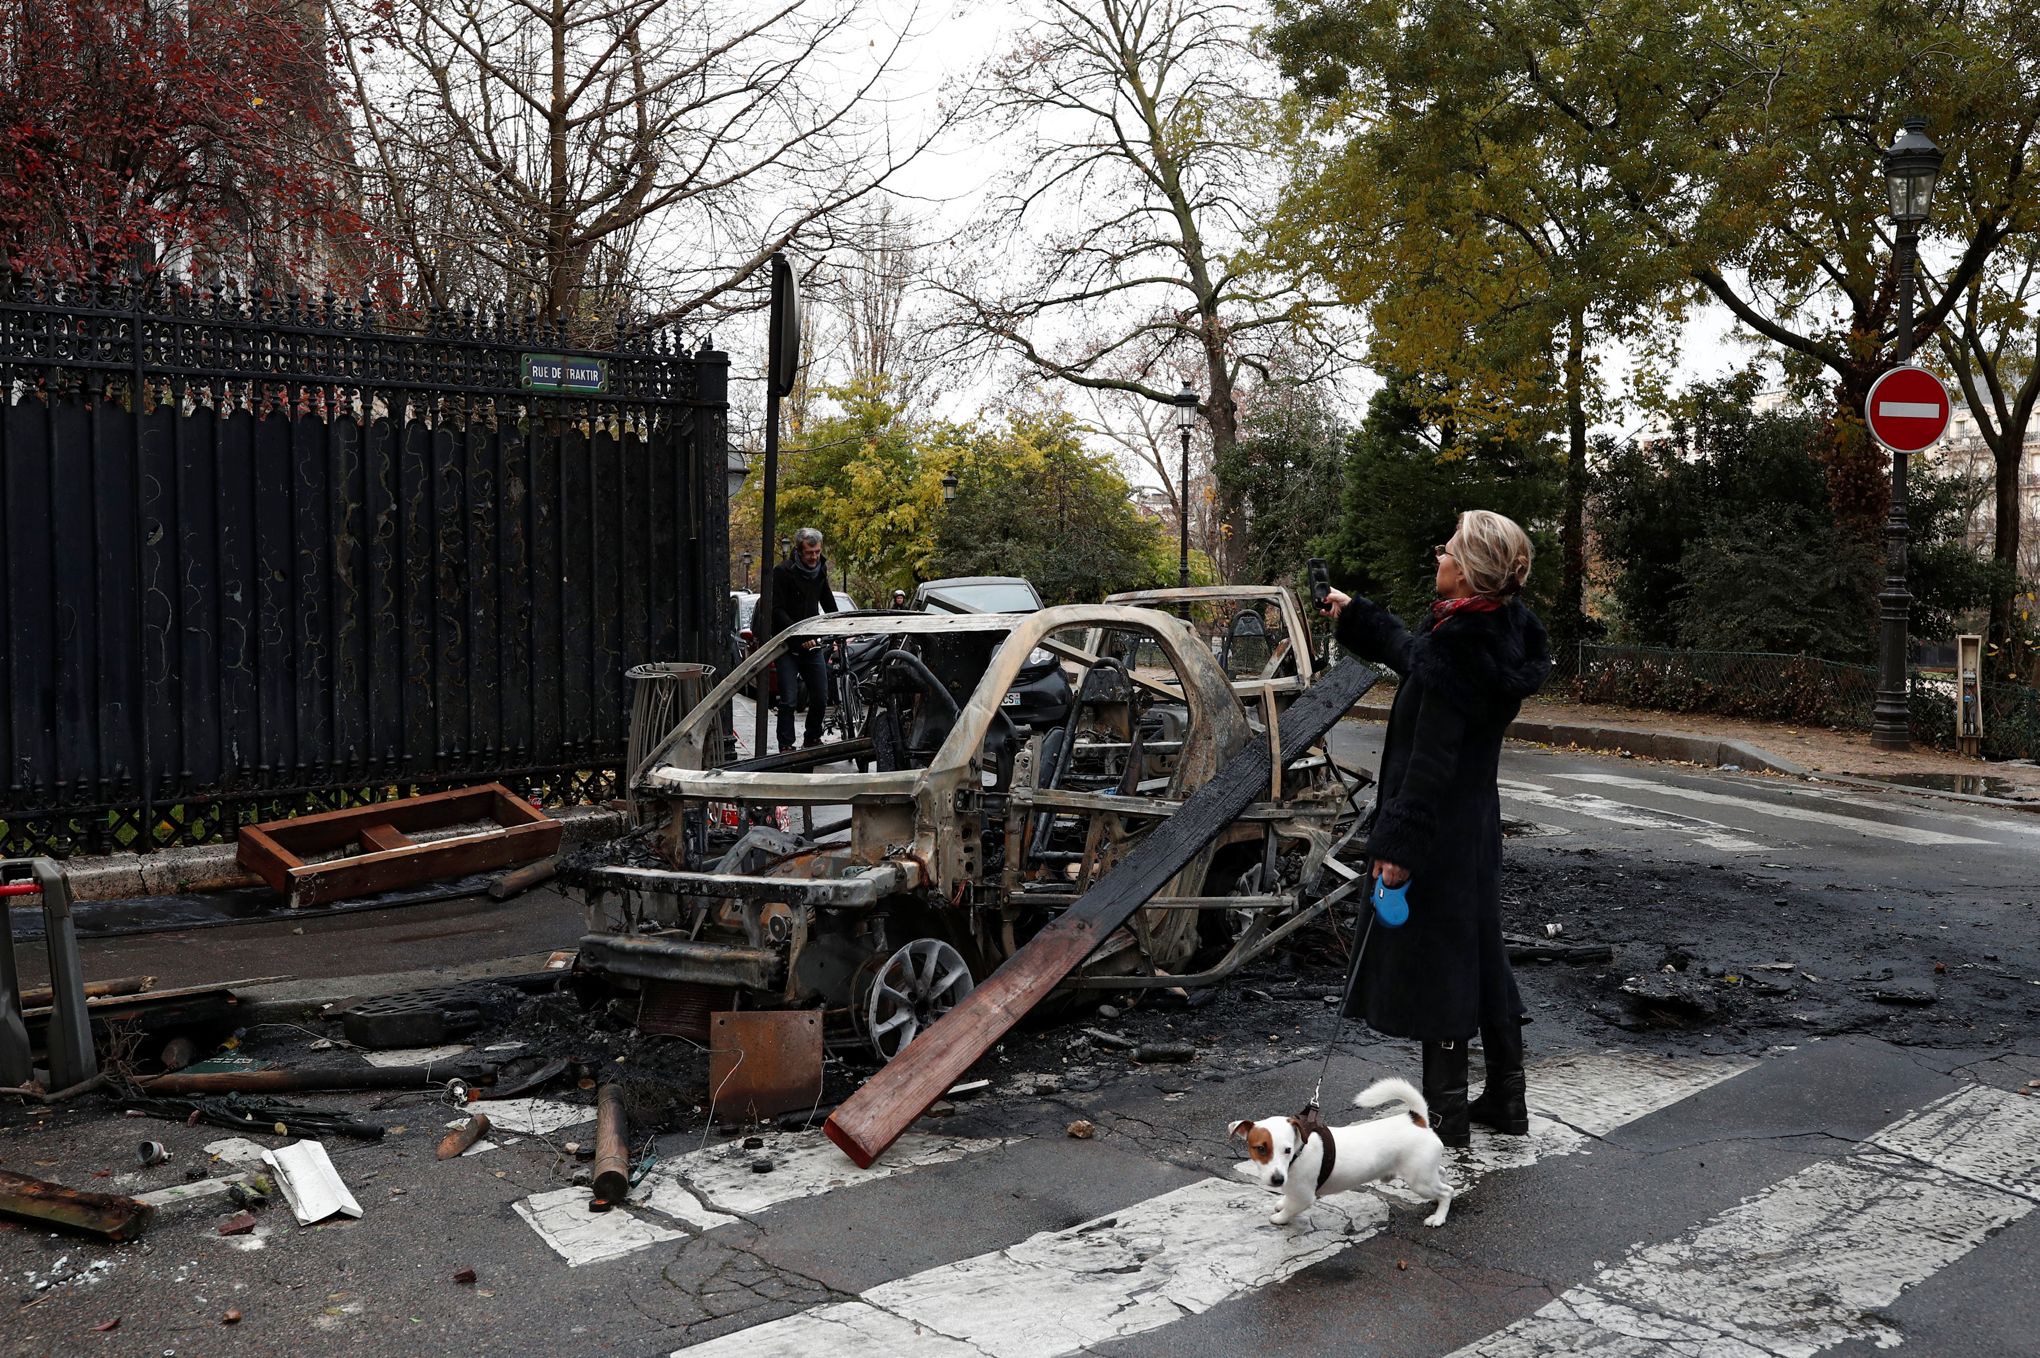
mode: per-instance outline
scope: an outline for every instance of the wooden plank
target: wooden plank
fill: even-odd
[[[398,831],[388,823],[380,823],[363,827],[359,833],[359,843],[365,852],[385,852],[413,845],[416,841]]]
[[[455,878],[493,868],[504,867],[557,853],[564,827],[554,820],[539,824],[502,828],[384,852],[344,858],[297,868],[290,875],[289,897],[293,906],[305,906],[358,897],[425,882]]]
[[[557,852],[563,827],[502,785],[492,783],[242,828],[237,860],[298,906],[318,904],[530,861]],[[477,821],[495,821],[490,830],[419,844],[412,834]],[[366,852],[307,865],[302,855],[343,849],[358,843]]]
[[[239,866],[253,872],[275,891],[287,891],[289,870],[302,866],[302,860],[282,847],[260,826],[248,826],[239,831],[236,856]]]
[[[1110,934],[1153,896],[1267,787],[1272,762],[1268,743],[1254,740],[1182,804],[1181,810],[1142,839],[1122,862],[1026,944],[963,1001],[928,1028],[830,1115],[825,1133],[861,1167],[869,1167],[892,1142]],[[1380,676],[1372,666],[1350,661],[1333,667],[1288,707],[1281,747],[1282,763],[1296,761],[1331,728]]]
[[[491,783],[264,823],[242,830],[244,837],[251,830],[267,837],[283,849],[299,855],[337,850],[357,841],[363,826],[383,824],[407,833],[442,828],[466,821],[497,820],[498,798],[515,798],[506,787]]]

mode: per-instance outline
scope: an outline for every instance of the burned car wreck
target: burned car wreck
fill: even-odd
[[[632,781],[652,853],[576,871],[590,914],[579,965],[614,990],[636,991],[641,1026],[699,1037],[710,1014],[734,1009],[820,1009],[831,1041],[888,1060],[1013,953],[1250,742],[1279,740],[1279,713],[1295,682],[1255,686],[1227,676],[1208,643],[1174,615],[1109,604],[1056,607],[1029,614],[868,614],[812,619],[767,642],[696,705],[646,757]],[[1334,856],[1351,832],[1365,778],[1317,751],[1273,775],[1265,795],[1213,836],[1166,888],[1098,947],[1062,991],[1201,985],[1220,979],[1322,913],[1325,894],[1356,875]],[[781,650],[808,643],[868,647],[882,644],[879,662],[862,670],[860,723],[815,748],[745,757],[728,733],[750,728],[749,696]],[[1035,731],[1012,720],[1000,699],[1043,650],[1056,656],[1075,695],[1062,722]]]

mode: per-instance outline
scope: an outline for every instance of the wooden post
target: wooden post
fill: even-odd
[[[1335,666],[1296,699],[1287,712],[1287,732],[1276,761],[1267,743],[1251,742],[1182,804],[1178,812],[1152,830],[1109,872],[954,1008],[928,1028],[830,1115],[824,1132],[860,1167],[869,1167],[894,1140],[1110,934],[1157,893],[1268,786],[1271,765],[1300,759],[1380,677],[1374,667],[1355,663]]]
[[[627,1198],[630,1190],[627,1127],[621,1086],[613,1083],[602,1085],[598,1091],[597,1110],[596,1152],[592,1185],[595,1199],[610,1206],[621,1205]]]

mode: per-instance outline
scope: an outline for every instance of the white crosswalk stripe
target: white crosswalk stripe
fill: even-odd
[[[1641,1249],[1517,1323],[1457,1351],[1451,1358],[1555,1358],[1573,1353],[1618,1358],[1689,1354],[1714,1358],[1808,1358],[1852,1340],[1893,1348],[1905,1338],[1875,1313],[2033,1208],[2040,1185],[2040,1103],[1994,1090],[1969,1087],[1889,1125],[1855,1155],[1803,1169],[1677,1240]]]
[[[1271,1199],[1263,1187],[1214,1177],[1068,1229],[1039,1234],[1010,1247],[934,1268],[866,1290],[856,1301],[827,1305],[735,1332],[682,1351],[693,1358],[787,1358],[824,1352],[897,1355],[901,1358],[1053,1358],[1152,1330],[1282,1281],[1378,1232],[1389,1211],[1378,1195],[1363,1190],[1322,1199],[1298,1225],[1285,1229],[1265,1225]],[[1530,1081],[1537,1113],[1528,1139],[1482,1139],[1480,1154],[1460,1163],[1455,1176],[1463,1193],[1482,1175],[1584,1150],[1594,1138],[1750,1068],[1746,1060],[1698,1058],[1676,1061],[1619,1051],[1539,1064]]]
[[[1504,801],[1559,811],[1628,828],[1667,832],[1688,837],[1701,845],[1727,852],[1748,852],[1762,850],[1766,846],[1729,826],[1697,818],[1679,816],[1608,799],[1591,793],[1559,793],[1542,784],[1500,778],[1499,785]]]
[[[1991,841],[1884,820],[1812,809],[1802,806],[1694,788],[1668,781],[1649,780],[1618,774],[1561,772],[1555,776],[1571,781],[1616,788],[1663,797],[1737,809],[1766,819],[1801,822],[1851,830],[1863,835],[1926,847],[1985,844]]]
[[[978,1154],[1007,1144],[1004,1140],[939,1137],[913,1132],[903,1135],[884,1159],[868,1169],[858,1169],[818,1132],[769,1134],[753,1149],[731,1142],[663,1160],[630,1191],[629,1208],[591,1214],[589,1189],[574,1186],[536,1194],[515,1204],[515,1210],[553,1250],[574,1267],[623,1256],[688,1234],[669,1225],[669,1220],[706,1232],[788,1203]],[[527,1103],[592,1115],[594,1109],[531,1099]],[[761,1159],[771,1163],[771,1175],[753,1173],[752,1165]]]

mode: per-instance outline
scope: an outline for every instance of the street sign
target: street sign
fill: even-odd
[[[579,394],[598,394],[607,390],[607,360],[527,353],[520,355],[520,370],[522,385],[528,389]]]
[[[1894,452],[1906,454],[1921,452],[1935,444],[1946,432],[1951,418],[1951,402],[1946,388],[1935,375],[1922,368],[1908,365],[1887,370],[1872,385],[1866,403],[1866,418],[1871,432],[1884,446]]]

